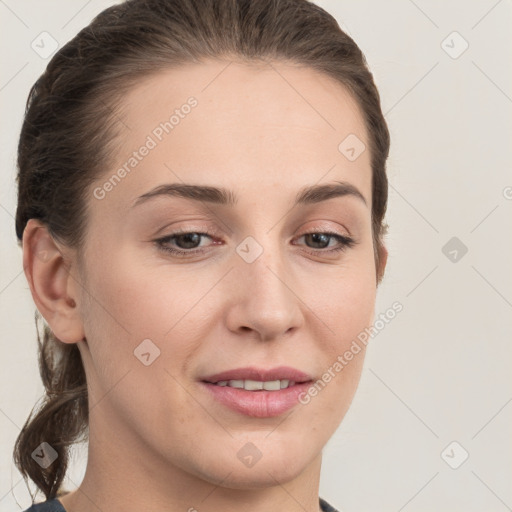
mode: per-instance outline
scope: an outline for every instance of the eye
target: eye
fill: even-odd
[[[165,237],[155,240],[155,242],[158,248],[163,251],[179,257],[184,257],[193,255],[204,252],[204,249],[198,248],[198,245],[203,237],[213,238],[213,236],[206,232],[188,231],[179,231]],[[180,247],[176,248],[169,244],[173,241]]]
[[[354,246],[356,242],[353,238],[333,232],[316,231],[304,234],[298,238],[304,238],[314,245],[320,245],[320,247],[313,248],[317,250],[309,251],[305,251],[313,255],[338,253]],[[325,249],[333,239],[337,243],[331,249]]]
[[[165,252],[178,257],[187,257],[205,253],[208,250],[200,246],[201,241],[204,237],[214,239],[213,235],[207,232],[189,231],[179,231],[154,241],[158,249]],[[357,242],[350,237],[333,232],[318,231],[302,234],[298,239],[304,238],[309,243],[313,244],[313,250],[308,250],[307,252],[316,256],[324,254],[331,254],[338,253],[354,246]],[[327,248],[333,240],[335,243],[334,247]]]

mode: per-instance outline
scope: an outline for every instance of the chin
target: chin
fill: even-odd
[[[298,477],[304,468],[289,468],[285,471],[278,469],[271,464],[268,464],[259,468],[254,467],[249,469],[236,467],[232,469],[232,473],[223,480],[221,476],[222,487],[232,489],[248,490],[266,488],[275,486],[277,483],[281,484],[285,484],[293,480]],[[219,486],[219,481],[212,482]]]
[[[209,469],[202,475],[203,479],[213,484],[232,489],[255,489],[275,486],[277,482],[284,484],[296,479],[316,457],[308,458],[308,454],[296,453],[300,451],[296,448],[294,456],[281,450],[272,450],[271,454],[267,456],[263,453],[260,459],[251,466],[247,466],[235,456],[234,460],[221,455],[214,464],[208,464],[208,461],[203,461],[208,465],[202,470]]]

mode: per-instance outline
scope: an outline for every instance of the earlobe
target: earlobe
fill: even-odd
[[[36,219],[30,219],[25,227],[22,244],[23,248],[23,268],[30,287],[31,293],[38,310],[45,319],[55,336],[61,341],[67,343],[75,343],[84,338],[83,324],[77,306],[77,298],[76,294],[77,286],[76,280],[70,273],[70,266],[66,259],[62,247],[52,237],[45,224]]]

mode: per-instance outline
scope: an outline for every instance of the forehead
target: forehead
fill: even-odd
[[[349,91],[337,81],[311,68],[276,61],[256,64],[212,60],[164,70],[137,82],[123,98],[117,113],[122,126],[113,166],[99,179],[100,185],[120,168],[125,167],[122,180],[108,191],[109,203],[130,205],[137,196],[159,184],[181,181],[189,183],[223,186],[240,191],[240,196],[263,197],[295,195],[298,188],[324,181],[345,180],[360,189],[369,204],[371,195],[371,175],[369,142],[361,110]],[[360,155],[355,159],[347,158],[346,146],[355,145]]]

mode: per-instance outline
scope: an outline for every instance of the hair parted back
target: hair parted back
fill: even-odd
[[[143,76],[183,64],[215,59],[253,61],[286,61],[311,68],[331,77],[349,90],[361,109],[369,136],[372,171],[372,226],[376,267],[379,262],[379,248],[386,230],[384,219],[388,195],[386,164],[390,143],[389,131],[380,106],[380,97],[364,56],[352,38],[342,31],[334,18],[318,6],[306,0],[127,0],[102,12],[54,55],[44,72],[30,90],[18,148],[18,203],[16,215],[16,234],[20,243],[29,218],[36,218],[44,222],[53,237],[80,252],[84,246],[87,218],[87,199],[84,192],[112,164],[115,153],[114,141],[119,132],[115,111],[124,94]],[[33,409],[16,441],[14,449],[14,462],[25,479],[30,478],[48,499],[59,496],[68,465],[69,447],[88,436],[88,410],[86,377],[77,345],[60,342],[45,323],[42,336],[38,333],[39,367],[45,390],[40,406]],[[30,456],[42,442],[48,443],[59,455],[45,470]]]

